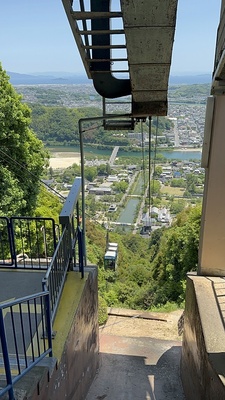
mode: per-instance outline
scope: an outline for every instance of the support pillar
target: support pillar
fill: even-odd
[[[206,173],[202,217],[200,237],[198,275],[225,276],[225,95],[214,96],[214,108],[212,117],[211,138],[209,146],[209,153],[207,159]]]

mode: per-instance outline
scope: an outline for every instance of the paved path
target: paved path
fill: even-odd
[[[100,329],[100,346],[101,366],[97,375],[85,400],[175,400],[185,400],[179,374],[179,369],[181,350],[181,340],[171,340],[171,336],[176,339],[176,335],[174,336],[174,327],[178,318],[174,321],[168,320],[168,314],[163,315],[164,321],[159,321],[143,320],[135,317],[131,318],[116,316],[110,317],[105,328]]]
[[[4,270],[0,270],[0,302],[15,299],[22,297],[31,295],[35,293],[42,292],[42,279],[47,271],[43,270],[37,271],[33,270],[27,271],[24,269],[19,270],[17,269],[9,269],[8,272],[6,268]]]

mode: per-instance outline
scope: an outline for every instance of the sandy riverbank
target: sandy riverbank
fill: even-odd
[[[174,151],[189,152],[202,152],[202,148],[194,148],[190,147],[188,148],[184,147],[186,148],[178,147],[174,147],[173,149]]]
[[[69,152],[55,152],[57,153],[52,153],[52,154],[49,161],[49,166],[53,168],[54,169],[62,169],[67,168],[75,163],[79,165],[80,163],[80,155],[79,153]]]
[[[63,151],[65,152],[55,152],[51,154],[50,162],[50,166],[54,169],[64,169],[69,167],[73,164],[75,163],[79,165],[80,165],[80,153],[76,152],[69,152]],[[178,148],[173,148],[172,152],[173,151],[187,152],[201,152],[203,148],[190,148],[184,147],[186,148],[176,147]]]

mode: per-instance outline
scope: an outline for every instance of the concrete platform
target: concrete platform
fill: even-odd
[[[177,339],[174,331],[179,315],[177,314],[175,318],[169,319],[168,314],[163,314],[160,320],[137,319],[135,316],[137,313],[130,313],[131,317],[110,316],[105,327],[100,328],[100,346],[101,366],[85,400],[181,400],[185,399],[180,378],[181,339],[171,340],[171,338]]]
[[[37,271],[31,270],[32,271],[27,271],[23,269],[20,270],[16,269],[0,269],[0,302],[15,299],[26,296],[34,294],[42,291],[42,279],[45,275],[46,271],[45,270],[41,271]]]

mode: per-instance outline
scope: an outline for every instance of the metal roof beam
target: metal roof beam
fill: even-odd
[[[74,11],[71,12],[72,17],[76,20],[85,20],[98,19],[109,18],[107,19],[116,18],[122,18],[122,13],[120,12],[97,12],[89,11],[85,12],[79,11],[80,12]]]

